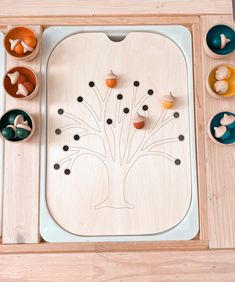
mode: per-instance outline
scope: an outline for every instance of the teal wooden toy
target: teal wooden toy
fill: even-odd
[[[8,119],[9,124],[14,125],[15,117],[16,119],[17,114],[14,113],[10,115]]]
[[[15,131],[13,127],[8,126],[2,129],[2,135],[5,139],[10,140],[14,138],[15,136]]]
[[[28,136],[30,132],[30,131],[27,130],[23,128],[19,128],[19,126],[16,130],[16,137],[17,137],[22,140],[28,137]]]

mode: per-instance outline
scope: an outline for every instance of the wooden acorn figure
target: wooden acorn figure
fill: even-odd
[[[34,89],[34,87],[32,83],[27,81],[19,84],[18,85],[18,89],[16,93],[18,95],[28,96]]]
[[[172,92],[169,93],[171,94],[165,95],[163,96],[161,102],[162,102],[162,106],[166,109],[169,109],[173,107],[175,102],[175,98],[172,94]]]
[[[137,112],[133,120],[133,124],[136,129],[142,129],[145,125],[145,117],[140,115],[138,112]]]
[[[9,140],[14,138],[15,136],[16,131],[16,127],[13,125],[7,125],[6,127],[2,129],[2,134],[5,139]]]
[[[17,71],[13,72],[15,73],[8,73],[7,76],[8,76],[10,80],[12,85],[18,84],[26,82],[26,77],[22,74],[21,74]]]
[[[216,70],[215,75],[216,80],[226,80],[230,78],[232,73],[230,69],[227,66],[223,65],[221,66]]]
[[[116,86],[117,82],[117,77],[118,79],[117,75],[115,75],[112,71],[111,69],[110,72],[106,75],[105,79],[106,81],[106,85],[110,88],[114,88]]]
[[[23,40],[17,39],[9,39],[10,45],[11,52],[12,51],[14,51],[16,54],[21,56],[28,52],[32,52],[35,48],[37,43],[37,41],[36,37],[31,35],[26,35]]]
[[[229,86],[229,85],[228,81],[224,80],[218,80],[220,81],[216,81],[214,84],[214,88],[215,92],[219,94],[220,95],[226,94],[228,90]]]
[[[24,53],[24,48],[22,44],[21,43],[20,39],[9,39],[10,43],[10,47],[11,51],[13,51],[18,55],[23,55]]]
[[[214,127],[215,135],[215,137],[222,140],[226,140],[226,139],[230,138],[231,134],[230,133],[226,127],[227,126],[222,125],[218,127]]]
[[[231,40],[224,35],[225,34],[221,34],[218,36],[214,37],[211,43],[212,47],[215,49],[224,49],[225,47]]]
[[[228,130],[232,130],[235,129],[235,117],[234,115],[224,114],[223,118],[220,121],[221,125],[222,125],[226,126]]]

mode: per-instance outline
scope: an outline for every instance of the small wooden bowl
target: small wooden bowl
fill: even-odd
[[[13,143],[20,143],[25,142],[30,139],[33,135],[35,130],[35,123],[31,115],[25,111],[21,109],[12,109],[4,113],[0,119],[0,134],[2,138],[6,141]],[[32,129],[30,133],[25,139],[21,139],[17,138],[8,140],[7,138],[6,140],[2,134],[2,129],[9,125],[9,121],[8,120],[10,115],[13,115],[11,114],[21,115],[25,118],[24,119],[28,121],[28,124],[31,128]]]
[[[204,44],[203,42],[205,53],[206,51],[207,55],[213,58],[218,59],[223,58],[231,54],[235,49],[235,33],[232,27],[223,24],[219,24],[214,26],[207,32],[207,33],[204,38]],[[216,49],[211,45],[212,39],[216,36],[220,36],[220,34],[224,34],[225,36],[231,40],[223,49]]]
[[[18,100],[27,100],[31,99],[38,93],[39,87],[39,83],[38,78],[36,74],[33,70],[28,67],[24,66],[17,66],[19,67],[14,67],[9,70],[8,70],[3,79],[3,85],[6,93],[12,97]],[[16,94],[18,87],[15,83],[15,85],[12,85],[10,79],[7,75],[7,74],[16,72],[17,71],[25,76],[27,81],[32,83],[34,87],[34,91],[27,96],[19,95]]]
[[[209,94],[216,98],[227,98],[231,97],[235,95],[235,67],[231,65],[227,64],[222,64],[215,66],[209,73],[207,76],[206,85],[207,90]],[[229,86],[227,93],[221,95],[216,93],[214,90],[214,83],[217,81],[215,77],[215,74],[216,70],[221,66],[225,66],[229,68],[231,72],[231,75],[229,79],[227,79]]]
[[[7,53],[15,59],[29,61],[36,57],[37,53],[38,55],[39,47],[39,40],[37,36],[33,30],[27,27],[21,26],[10,29],[5,35],[4,40],[4,47]],[[37,40],[37,43],[33,51],[31,52],[27,52],[23,55],[19,55],[10,49],[10,43],[9,39],[18,39],[22,40],[26,37],[24,36],[35,36]]]
[[[223,140],[217,139],[214,135],[214,127],[217,127],[221,125],[220,122],[220,121],[223,117],[224,114],[228,114],[233,115],[235,116],[235,113],[228,111],[222,111],[224,112],[220,112],[212,116],[210,120],[209,121],[207,131],[208,131],[208,135],[214,143],[221,145],[231,145],[235,144],[235,129],[231,130],[230,132],[231,136],[229,139]]]

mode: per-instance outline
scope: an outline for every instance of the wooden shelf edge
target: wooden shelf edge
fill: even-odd
[[[137,242],[115,243],[56,243],[49,243],[43,242],[39,244],[0,244],[0,254],[36,253],[85,253],[89,252],[92,253],[115,252],[134,252],[157,251],[185,251],[208,250],[208,241],[196,240],[186,241],[146,242]]]

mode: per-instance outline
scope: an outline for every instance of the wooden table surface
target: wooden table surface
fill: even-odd
[[[211,164],[222,156],[218,152],[214,155],[211,143],[208,138],[205,145],[201,140],[206,137],[203,128],[206,127],[209,116],[218,110],[218,104],[206,93],[205,86],[206,74],[210,68],[221,61],[216,62],[212,59],[208,59],[203,52],[195,51],[194,55],[196,75],[195,74],[196,103],[198,114],[197,118],[200,122],[197,129],[200,149],[202,153],[206,148],[206,156],[198,160],[205,172],[198,180],[202,188],[199,192],[201,213],[206,215],[200,219],[202,245],[196,248],[192,242],[192,251],[187,243],[181,243],[172,249],[170,244],[155,246],[152,251],[150,244],[145,251],[133,246],[131,251],[126,251],[124,245],[108,252],[104,249],[86,248],[79,250],[74,245],[70,247],[65,245],[59,247],[43,244],[38,244],[39,251],[31,245],[17,245],[9,246],[0,244],[0,281],[93,281],[184,281],[190,282],[199,281],[235,281],[235,229],[234,180],[223,179],[224,170],[218,172],[217,178],[213,178],[209,172]],[[194,26],[193,32],[195,41],[201,46],[203,34],[214,24],[221,23],[232,24],[232,0],[158,0],[112,1],[86,0],[51,1],[39,0],[32,1],[0,0],[0,29],[5,30],[7,26],[28,24],[46,27],[52,25],[106,25],[111,23],[115,25],[126,24],[168,24],[173,22],[187,25],[190,21]],[[32,221],[33,241],[38,235],[37,211],[35,217]],[[221,102],[220,107],[225,107],[232,110],[235,106],[234,99],[230,101]],[[234,154],[224,148],[222,154],[231,156],[229,160],[233,166]],[[221,60],[235,64],[235,58],[234,54],[225,60]],[[33,208],[39,210],[35,200]],[[27,206],[23,212],[27,214]],[[203,244],[209,240],[209,245]],[[204,102],[205,108],[200,106]],[[12,223],[17,224],[15,218]],[[219,169],[215,167],[211,169]]]

